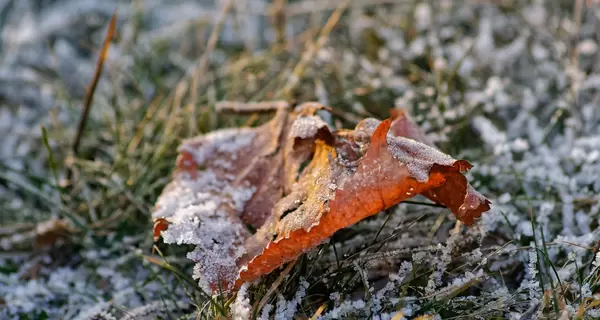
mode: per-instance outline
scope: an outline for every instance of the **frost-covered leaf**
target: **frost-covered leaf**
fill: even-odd
[[[339,230],[414,196],[420,194],[449,207],[458,218],[469,225],[489,207],[489,201],[471,188],[462,173],[472,167],[467,161],[454,159],[429,145],[422,131],[404,113],[398,113],[394,120],[364,119],[354,129],[331,133],[326,124],[315,112],[324,106],[308,102],[291,111],[280,107],[271,122],[256,128],[226,129],[185,141],[181,147],[174,180],[166,187],[155,208],[154,218],[165,243],[192,244],[197,246],[187,257],[196,262],[195,275],[206,290],[231,289],[268,273],[322,242]],[[165,231],[164,220],[170,224]],[[305,168],[301,166],[310,159]]]

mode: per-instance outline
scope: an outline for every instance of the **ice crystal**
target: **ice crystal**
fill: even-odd
[[[248,296],[248,287],[251,285],[248,283],[244,283],[240,288],[237,293],[236,299],[231,306],[231,312],[233,320],[249,320],[251,315],[252,308],[250,304],[250,300]]]

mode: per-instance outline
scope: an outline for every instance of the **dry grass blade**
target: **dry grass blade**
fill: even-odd
[[[282,108],[289,108],[289,102],[282,100],[277,101],[251,102],[247,103],[234,101],[221,101],[216,104],[215,108],[217,112],[224,111],[230,111],[238,113],[245,112],[273,111]]]
[[[101,75],[106,57],[112,40],[115,35],[117,18],[117,10],[115,10],[109,24],[109,27],[99,56],[97,62],[94,76],[88,90],[85,100],[84,105],[78,125],[74,142],[73,141],[72,149],[75,154],[78,152],[78,149],[88,116],[95,91]]]
[[[276,43],[280,44],[285,42],[285,38],[286,18],[285,12],[286,0],[276,0],[270,9],[273,24],[275,28],[277,34],[276,39]]]
[[[321,314],[322,314],[326,307],[326,305],[325,303],[321,305],[320,306],[316,311],[311,317],[310,320],[314,320],[318,319]]]
[[[333,29],[339,21],[347,6],[350,0],[346,0],[339,5],[329,18],[326,24],[321,31],[317,40],[316,43],[312,43],[308,45],[308,50],[303,54],[300,62],[295,67],[289,80],[281,91],[281,95],[285,98],[289,98],[292,92],[300,82],[300,79],[304,73],[305,68],[308,63],[313,60],[313,58],[318,51],[323,47]]]
[[[581,27],[582,22],[583,6],[583,0],[575,0],[573,3],[573,17],[574,25],[576,29],[576,34],[579,35]],[[573,50],[571,58],[573,64],[577,69],[579,66],[579,54],[577,46],[575,46]]]
[[[343,0],[332,0],[328,1],[310,0],[304,0],[306,1],[295,2],[286,6],[285,11],[286,16],[292,16],[308,14],[315,12],[335,9],[335,8],[339,7]],[[361,8],[371,6],[384,5],[388,4],[405,5],[410,6],[412,1],[398,0],[362,0],[358,1],[354,0],[355,1],[347,1],[350,8]]]
[[[399,320],[404,318],[404,313],[400,311],[401,312],[396,313],[392,318],[392,320]]]
[[[218,20],[210,34],[206,49],[201,56],[197,66],[193,71],[192,77],[191,92],[190,91],[191,98],[190,103],[192,111],[191,128],[193,133],[197,133],[196,122],[198,115],[196,105],[198,101],[198,88],[200,84],[200,79],[203,73],[207,70],[209,59],[215,48],[221,32],[224,23],[230,11],[232,10],[234,2],[233,0],[229,0],[223,7]],[[202,79],[207,80],[204,76]]]
[[[285,269],[281,272],[279,276],[262,298],[259,302],[257,310],[257,312],[263,309],[263,308],[266,304],[271,296],[279,286],[295,265],[297,261],[298,260],[294,260],[288,264]]]

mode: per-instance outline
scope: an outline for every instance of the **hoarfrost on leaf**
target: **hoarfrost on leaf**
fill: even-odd
[[[300,117],[294,121],[290,130],[290,137],[304,139],[313,137],[317,135],[318,131],[322,128],[327,127],[327,123],[322,120],[319,116],[307,116],[303,117]]]
[[[348,226],[406,199],[422,194],[436,202],[449,207],[457,218],[469,225],[489,208],[489,201],[472,188],[462,174],[472,167],[467,161],[454,159],[433,147],[424,133],[403,110],[398,110],[387,120],[364,119],[352,130],[331,131],[316,112],[327,108],[317,103],[303,103],[293,111],[280,107],[271,121],[259,127],[242,129],[227,129],[184,141],[173,180],[158,199],[154,214],[156,236],[161,234],[165,243],[192,244],[197,246],[187,257],[196,262],[194,274],[204,290],[231,289],[271,271],[326,240],[337,230]],[[284,310],[296,310],[290,304]],[[256,228],[252,233],[246,223]],[[278,314],[284,311],[278,303]]]

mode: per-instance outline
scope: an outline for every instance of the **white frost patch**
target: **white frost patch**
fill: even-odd
[[[236,259],[240,257],[243,253],[243,246],[236,244],[239,250],[231,252],[231,246],[214,243],[214,246],[209,248],[198,246],[193,251],[188,253],[186,257],[191,260],[197,262],[194,267],[193,278],[198,280],[199,286],[207,293],[213,292],[213,286],[217,285],[220,283],[224,286],[231,286],[236,279],[239,269],[236,264]]]
[[[287,301],[281,297],[278,301],[276,307],[275,320],[280,320],[293,319],[296,312],[297,308],[301,303],[306,293],[306,289],[309,287],[309,283],[305,279],[301,278],[299,287],[293,299],[289,301]]]
[[[234,302],[231,306],[231,313],[233,320],[249,320],[251,315],[252,308],[250,302],[249,296],[247,291],[250,284],[245,282],[238,290],[236,298]]]
[[[241,149],[248,146],[253,140],[256,134],[251,128],[234,128],[232,129],[225,129],[212,132],[205,135],[185,140],[179,148],[179,152],[185,151],[193,155],[194,160],[198,164],[203,164],[212,156],[216,153],[225,153],[232,154]]]
[[[271,304],[266,304],[263,308],[259,317],[257,318],[260,320],[268,320],[270,319],[269,315],[270,313],[273,309],[273,305]]]
[[[481,139],[489,146],[493,148],[502,145],[506,142],[506,134],[498,130],[494,124],[488,119],[484,117],[480,116],[475,116],[472,121],[473,126],[480,134]]]
[[[381,121],[377,119],[373,118],[366,118],[361,121],[356,125],[354,133],[357,136],[359,136],[364,139],[369,140],[372,135],[376,129],[381,123]]]
[[[332,319],[344,319],[347,315],[352,314],[362,314],[366,313],[365,308],[367,304],[362,300],[354,300],[356,301],[349,300],[344,301],[338,306],[318,318],[319,320]]]
[[[160,233],[165,244],[192,244],[197,247],[186,256],[191,260],[197,263],[194,269],[194,278],[199,279],[200,286],[209,293],[216,284],[232,284],[239,271],[235,261],[244,253],[243,242],[250,234],[239,220],[239,215],[243,211],[245,204],[255,193],[255,187],[245,184],[232,186],[230,176],[219,177],[212,170],[197,172],[195,178],[189,173],[181,173],[166,187],[164,192],[157,201],[153,215],[154,218],[165,218],[169,223],[168,228]],[[194,161],[204,161],[211,156],[210,152],[231,152],[249,144],[254,134],[245,134],[244,138],[230,136],[231,133],[240,134],[240,130],[231,130],[223,134],[214,134],[207,137],[197,138],[182,147],[194,155]],[[225,145],[214,146],[215,141]],[[204,144],[207,140],[212,143]]]
[[[404,137],[394,137],[388,134],[387,139],[389,149],[394,158],[406,165],[411,176],[420,182],[426,182],[429,177],[429,172],[433,164],[452,166],[456,161],[456,160],[438,150],[420,142]]]
[[[199,172],[196,179],[191,179],[191,177],[183,176],[171,182],[157,201],[153,215],[154,218],[166,218],[178,214],[172,218],[170,222],[176,222],[184,217],[177,210],[193,205],[202,205],[207,207],[206,210],[214,210],[220,203],[220,199],[214,196],[213,192],[217,191],[225,187],[225,181],[218,179],[212,171]]]
[[[162,232],[162,236],[165,243],[186,244],[196,244],[195,250],[189,253],[187,257],[197,263],[194,270],[194,277],[200,279],[199,284],[210,293],[209,285],[224,281],[231,284],[237,273],[236,259],[244,253],[241,244],[247,236],[247,232],[241,223],[235,223],[232,219],[231,214],[218,206],[219,200],[216,196],[186,207],[178,209],[172,217],[167,219],[171,222],[167,230]],[[238,201],[249,198],[246,192]],[[244,208],[241,202],[233,206],[240,205]],[[236,251],[231,248],[241,248]]]
[[[592,265],[596,268],[600,268],[600,251],[596,253],[594,260],[592,263]]]
[[[455,278],[452,281],[448,286],[444,287],[435,292],[435,296],[438,298],[446,296],[451,295],[463,289],[462,287],[487,278],[487,275],[480,269],[475,273],[469,271],[465,272],[464,276]]]
[[[257,189],[253,186],[239,186],[235,187],[228,185],[223,189],[222,195],[226,196],[230,199],[234,209],[238,212],[243,211],[245,203],[251,199]]]
[[[327,127],[327,123],[318,116],[305,116],[297,118],[293,123],[289,135],[290,138],[299,138],[304,139],[314,137],[321,128]]]
[[[431,26],[432,22],[432,11],[430,6],[426,3],[419,3],[415,8],[414,16],[416,21],[416,25],[418,30],[424,30]]]
[[[580,54],[589,56],[592,55],[597,52],[598,46],[598,44],[594,41],[590,39],[587,39],[582,41],[578,44],[576,48],[577,50]]]
[[[167,300],[165,299],[151,302],[142,306],[136,308],[132,310],[128,310],[122,320],[154,319],[167,318],[173,310],[176,310],[187,307],[189,305],[187,303],[179,302],[174,302],[171,300]]]

